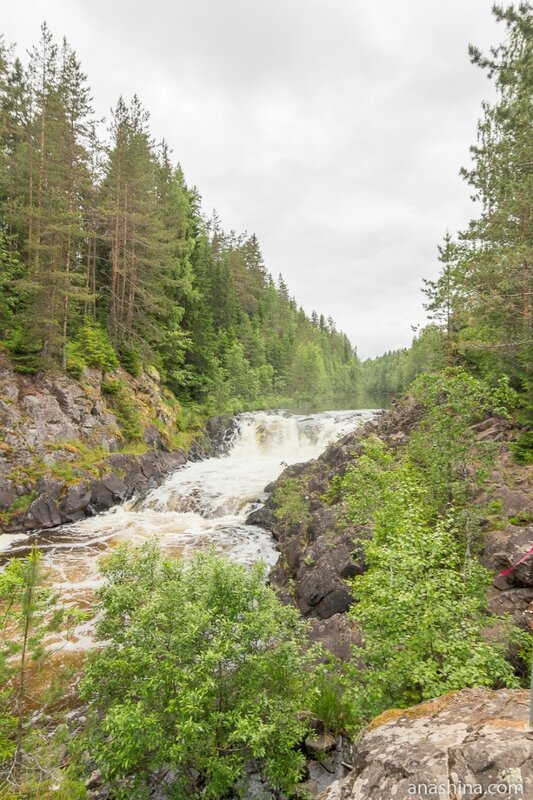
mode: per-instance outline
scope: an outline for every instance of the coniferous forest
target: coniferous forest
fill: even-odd
[[[183,399],[210,403],[217,409],[268,404],[273,397],[312,400],[353,395],[359,380],[359,361],[347,337],[336,330],[334,320],[314,313],[309,317],[290,294],[281,276],[275,281],[266,269],[256,235],[225,233],[215,213],[209,220],[202,214],[200,193],[187,183],[167,144],[153,140],[148,113],[137,96],[129,102],[120,97],[105,130],[94,116],[88,79],[68,41],[57,43],[45,23],[39,41],[24,64],[5,41],[0,47],[0,337],[20,372],[31,373],[55,367],[79,378],[85,366],[123,367],[135,376],[143,364],[153,364],[170,390]]]

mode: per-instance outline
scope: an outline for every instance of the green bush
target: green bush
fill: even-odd
[[[108,378],[102,382],[101,387],[103,393],[112,396],[116,396],[123,392],[124,388],[124,383],[119,379]]]
[[[86,321],[78,332],[77,336],[72,348],[72,355],[76,354],[81,357],[87,366],[101,369],[104,371],[112,371],[119,366],[118,358],[106,332],[100,325],[91,321]]]
[[[122,430],[127,439],[132,440],[139,440],[142,434],[142,427],[139,413],[135,403],[128,394],[128,385],[119,379],[108,378],[102,382],[102,392],[111,397],[113,411],[121,424]]]
[[[308,504],[304,497],[302,483],[296,478],[288,478],[277,488],[273,499],[276,506],[275,515],[276,519],[281,523],[285,530],[295,525],[304,524],[310,521],[311,517]]]
[[[33,341],[26,330],[20,329],[15,332],[12,338],[7,344],[14,365],[17,372],[31,375],[36,374],[42,367],[41,357],[42,343]]]
[[[118,548],[104,563],[97,636],[107,643],[100,650],[91,654],[82,686],[83,697],[89,702],[91,725],[89,749],[118,798],[140,797],[149,774],[164,766],[172,776],[171,796],[177,800],[199,797],[214,800],[244,790],[245,768],[249,760],[257,760],[272,784],[288,790],[301,776],[304,756],[295,749],[307,730],[297,714],[304,706],[311,655],[303,651],[305,625],[295,610],[281,604],[272,590],[264,584],[264,567],[255,565],[250,571],[212,554],[198,554],[190,564],[164,558],[153,544],[140,549]]]
[[[118,356],[121,364],[126,371],[134,377],[139,377],[142,370],[142,366],[141,359],[138,352],[133,348],[122,344],[118,350]]]
[[[330,660],[326,664],[319,666],[316,672],[309,696],[308,707],[313,717],[321,721],[326,731],[335,735],[344,734],[354,734],[361,726],[363,722],[361,711],[360,687],[353,677],[353,669],[338,660]]]
[[[82,376],[87,364],[81,353],[78,345],[74,342],[68,342],[66,345],[67,364],[66,369],[67,373],[72,377],[79,380]]]
[[[533,430],[522,432],[516,442],[512,443],[511,447],[515,462],[521,465],[528,465],[533,464]]]
[[[365,452],[337,486],[345,503],[349,519],[357,524],[371,522],[374,536],[362,543],[368,571],[352,580],[355,602],[350,614],[362,629],[365,646],[364,653],[365,673],[354,671],[354,680],[361,684],[362,712],[369,718],[390,707],[404,707],[452,690],[472,686],[498,687],[520,685],[506,656],[510,641],[515,635],[509,621],[498,617],[491,628],[487,616],[487,588],[492,578],[475,557],[475,521],[462,506],[450,503],[436,513],[434,478],[441,485],[442,473],[429,473],[413,463],[408,454],[392,454],[381,441],[375,437],[367,442]],[[450,453],[455,454],[458,443],[451,441]],[[457,496],[468,498],[470,490]]]

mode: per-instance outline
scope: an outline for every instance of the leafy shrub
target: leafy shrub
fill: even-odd
[[[194,797],[221,798],[243,783],[247,761],[257,760],[272,783],[287,790],[299,779],[304,757],[294,748],[305,734],[305,725],[296,717],[304,702],[310,658],[301,648],[305,626],[294,609],[282,605],[272,590],[264,584],[264,568],[257,565],[249,571],[212,554],[198,554],[189,565],[164,558],[153,544],[140,549],[118,548],[103,565],[104,584],[100,592],[101,617],[97,635],[108,644],[90,656],[82,691],[90,706],[91,726],[90,749],[118,798],[139,797],[148,776],[163,766],[173,775],[170,790],[176,800]]]
[[[101,387],[103,393],[112,396],[116,396],[123,392],[124,388],[124,383],[119,379],[108,378],[102,382]]]
[[[80,619],[82,615],[78,610],[60,608],[57,595],[45,585],[40,551],[34,546],[27,557],[11,559],[0,574],[0,616],[5,634],[0,639],[0,796],[6,785],[5,778],[9,776],[9,784],[16,798],[22,784],[42,781],[45,777],[39,758],[35,757],[36,741],[42,742],[45,737],[42,727],[44,715],[35,718],[32,703],[41,700],[50,672],[44,668],[52,651],[44,646],[45,637]],[[20,797],[45,795],[29,795],[20,791]],[[27,702],[31,685],[31,703]]]
[[[87,364],[81,353],[78,345],[74,342],[68,342],[66,346],[67,365],[66,368],[67,373],[72,377],[79,380],[82,376]]]
[[[362,723],[360,689],[359,685],[353,678],[353,669],[337,660],[331,660],[317,669],[311,688],[308,703],[308,708],[313,717],[321,721],[326,731],[336,735],[343,733],[352,734],[360,728]]]
[[[441,442],[445,452],[436,467],[427,463],[433,451],[423,454],[417,436],[406,452],[394,454],[377,437],[367,440],[365,451],[333,489],[344,502],[348,518],[357,524],[372,523],[373,538],[362,543],[368,571],[352,579],[355,602],[350,613],[363,630],[365,673],[354,672],[354,680],[360,682],[364,713],[370,717],[390,707],[403,707],[466,686],[518,686],[518,681],[506,656],[515,633],[507,620],[498,617],[491,629],[487,619],[487,588],[493,579],[476,558],[476,519],[468,500],[475,494],[479,479],[477,443],[469,436],[468,427],[474,413],[472,398],[479,387],[474,386],[461,407],[459,383],[447,387],[442,384],[434,399],[439,408],[430,405],[420,425],[429,443]],[[430,377],[432,391],[439,385]],[[465,485],[458,487],[459,477]]]
[[[511,447],[515,462],[521,465],[528,465],[533,464],[533,430],[522,432],[516,442],[512,443]]]
[[[134,401],[129,397],[127,384],[119,379],[107,378],[102,384],[102,391],[112,399],[112,407],[115,414],[121,424],[122,430],[127,439],[132,440],[139,440],[142,434],[142,427],[140,419],[140,415]]]

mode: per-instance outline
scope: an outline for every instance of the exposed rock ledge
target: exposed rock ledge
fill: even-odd
[[[533,732],[527,730],[529,692],[521,690],[490,691],[479,689],[469,689],[450,694],[407,710],[389,711],[377,718],[363,733],[353,748],[352,761],[353,769],[347,778],[335,782],[319,796],[319,800],[383,800],[390,798],[402,800],[412,797],[468,798],[497,796],[533,798]],[[474,787],[470,793],[460,790],[468,785]]]
[[[222,451],[227,447],[234,423],[230,417],[216,417],[209,421],[203,434],[199,430],[193,443],[190,436],[183,438],[188,451],[177,447],[181,409],[176,399],[162,384],[156,370],[150,367],[136,379],[121,369],[106,377],[100,370],[86,370],[82,382],[63,374],[42,373],[30,376],[17,374],[6,355],[0,352],[0,533],[53,527],[104,511],[138,493],[148,490],[187,460],[202,458]],[[141,434],[140,440],[131,447],[124,433],[124,423],[113,397],[105,390],[110,381],[121,388],[122,395],[128,399]]]
[[[315,627],[327,631],[332,650],[341,658],[345,657],[347,637],[344,615],[355,600],[345,580],[363,571],[365,566],[361,544],[371,533],[369,528],[346,523],[342,502],[325,503],[324,494],[334,477],[343,475],[349,465],[355,462],[362,451],[361,439],[370,434],[378,436],[391,448],[402,448],[422,415],[422,407],[408,399],[393,405],[391,409],[328,447],[324,453],[313,461],[288,467],[278,479],[267,487],[267,499],[264,506],[248,516],[248,522],[271,530],[282,554],[270,574],[270,580],[286,601],[293,603]],[[500,448],[495,458],[494,470],[487,480],[478,503],[498,509],[483,522],[483,543],[482,562],[496,576],[489,595],[491,613],[511,613],[516,624],[529,631],[533,620],[533,558],[525,561],[506,577],[496,577],[504,569],[517,562],[533,545],[533,466],[525,467],[514,463],[507,444],[515,434],[508,421],[490,418],[472,428],[478,439],[496,442]],[[284,529],[276,514],[276,491],[289,478],[297,479],[308,510],[307,518]],[[341,648],[335,647],[336,632],[342,621],[343,641]],[[357,644],[360,638],[356,630],[351,630],[348,643]]]

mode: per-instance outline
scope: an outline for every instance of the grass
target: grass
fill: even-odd
[[[33,489],[32,491],[19,497],[4,511],[0,513],[0,521],[4,524],[8,524],[18,517],[22,516],[28,509],[33,501],[39,493]]]
[[[169,438],[169,445],[172,450],[181,449],[187,451],[193,442],[198,436],[200,431],[188,430],[186,431],[181,431],[171,434]]]

